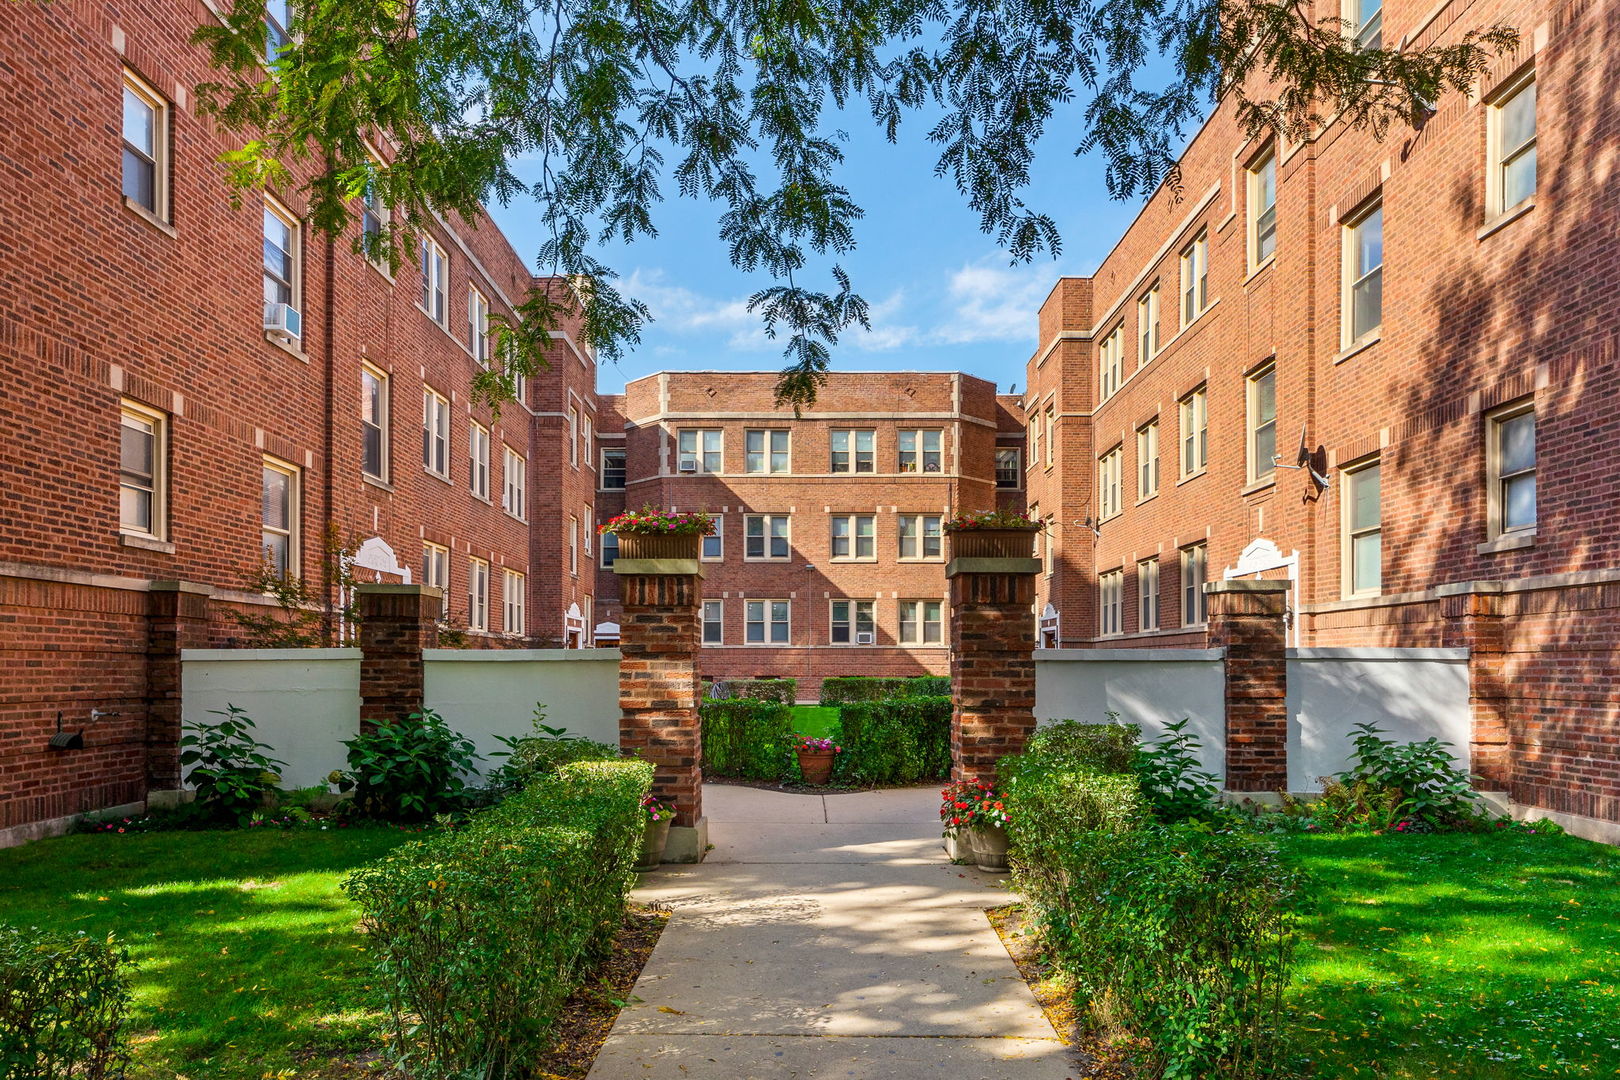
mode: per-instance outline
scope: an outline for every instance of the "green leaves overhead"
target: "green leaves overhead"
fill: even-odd
[[[650,311],[618,290],[615,270],[591,255],[595,245],[654,235],[666,177],[681,195],[716,204],[718,233],[739,270],[773,279],[749,300],[787,359],[777,403],[798,408],[813,401],[842,332],[867,323],[868,308],[836,261],[854,249],[862,211],[839,181],[844,139],[827,112],[863,106],[886,138],[897,140],[905,116],[928,110],[939,175],[950,177],[992,239],[1016,261],[1061,250],[1054,220],[1022,200],[1039,140],[1052,123],[1068,124],[1076,151],[1100,150],[1108,189],[1117,198],[1143,197],[1174,176],[1174,146],[1218,94],[1233,94],[1244,125],[1304,138],[1334,118],[1378,132],[1418,117],[1447,90],[1466,88],[1493,55],[1513,48],[1516,34],[1500,27],[1406,52],[1358,48],[1337,17],[1318,19],[1292,0],[424,0],[313,0],[295,10],[292,41],[264,68],[263,0],[237,0],[223,19],[196,32],[224,74],[198,92],[203,108],[243,134],[243,146],[226,161],[239,186],[302,184],[315,228],[334,234],[351,228],[366,194],[389,211],[385,227],[353,242],[397,266],[418,232],[437,218],[475,220],[482,200],[533,199],[546,236],[535,258],[538,273],[576,282],[576,297],[546,296],[499,332],[502,370],[474,389],[494,403],[509,397],[514,375],[534,373],[565,302],[581,307],[587,340],[610,362],[636,343]],[[1169,74],[1147,80],[1148,62],[1163,57]]]

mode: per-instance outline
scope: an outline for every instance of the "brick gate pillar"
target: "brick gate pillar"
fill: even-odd
[[[154,581],[149,585],[147,607],[147,715],[145,739],[146,787],[148,792],[178,790],[181,785],[178,743],[182,724],[182,650],[208,647],[209,606],[215,590],[205,585],[182,581]]]
[[[1208,646],[1225,650],[1226,789],[1232,791],[1278,791],[1288,789],[1286,676],[1286,617],[1289,580],[1228,580],[1206,583]]]
[[[1505,627],[1502,615],[1501,582],[1485,581],[1444,584],[1437,589],[1444,619],[1444,645],[1468,649],[1469,700],[1471,717],[1470,766],[1483,790],[1510,791],[1511,767],[1507,677],[1505,670]]]
[[[665,862],[701,862],[707,848],[707,824],[702,809],[698,660],[703,571],[698,558],[620,558],[614,565],[621,591],[620,746],[654,765],[654,793],[675,802],[676,816],[664,854]]]
[[[952,735],[953,780],[980,778],[994,781],[998,758],[1020,752],[1034,727],[1035,677],[1035,581],[1041,563],[1033,557],[953,557],[945,569],[950,588],[950,673],[953,698]]]
[[[361,584],[356,587],[356,602],[359,614],[359,644],[362,651],[360,682],[362,728],[401,719],[421,709],[424,699],[424,673],[423,650],[436,645],[438,620],[443,608],[441,588],[414,584]]]

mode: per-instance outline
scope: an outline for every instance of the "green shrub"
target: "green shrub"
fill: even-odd
[[[1402,745],[1383,737],[1383,730],[1371,722],[1356,724],[1351,768],[1336,778],[1344,787],[1354,789],[1358,784],[1373,792],[1398,793],[1398,814],[1422,821],[1430,826],[1444,828],[1471,824],[1480,814],[1471,775],[1458,767],[1446,744],[1434,738]]]
[[[96,1080],[121,1076],[128,1057],[124,1030],[130,999],[127,978],[128,958],[125,950],[111,939],[97,940],[82,934],[57,933],[0,925],[0,1076],[12,1080]]]
[[[856,783],[909,783],[945,779],[951,773],[951,730],[952,700],[947,696],[894,698],[842,704],[831,737],[844,748],[836,762],[835,779]]]
[[[451,730],[441,716],[428,708],[400,721],[382,724],[344,743],[348,750],[349,773],[340,779],[341,786],[355,790],[354,807],[361,814],[392,820],[423,820],[435,814],[462,808],[467,777],[472,775],[478,758],[469,739]]]
[[[704,700],[700,706],[703,771],[708,776],[774,781],[795,775],[797,767],[793,749],[793,726],[791,706],[776,702],[747,698],[727,700]]]
[[[1190,721],[1186,718],[1167,726],[1167,732],[1155,741],[1142,745],[1135,758],[1133,768],[1145,796],[1159,820],[1170,822],[1212,818],[1220,807],[1218,778],[1203,769],[1198,753],[1200,742],[1186,730]]]
[[[717,680],[706,689],[706,698],[710,692],[716,695],[710,700],[725,700],[748,699],[774,702],[791,706],[797,702],[797,680],[792,678],[774,679],[733,679]]]
[[[191,767],[184,777],[185,782],[195,787],[201,812],[209,818],[243,824],[262,806],[267,795],[277,790],[280,780],[279,770],[286,763],[265,754],[272,748],[254,738],[255,724],[245,711],[233,704],[227,704],[225,711],[211,710],[209,714],[224,718],[215,723],[187,723],[180,744],[180,765]]]
[[[1060,720],[1038,727],[1027,740],[1025,754],[1033,756],[1052,756],[1077,767],[1103,773],[1120,774],[1132,772],[1141,736],[1138,725],[1118,723],[1118,713],[1109,713],[1109,722],[1101,724],[1084,723],[1071,719]]]
[[[1008,831],[1012,844],[1015,888],[1038,910],[1063,910],[1072,900],[1074,851],[1097,836],[1139,828],[1147,819],[1147,809],[1134,776],[1096,772],[1077,767],[1059,754],[1028,752],[1000,760],[998,776],[1009,820]]]
[[[349,876],[343,888],[360,906],[390,1018],[392,1051],[418,1080],[473,1080],[531,1074],[536,1057],[548,1047],[561,1006],[620,923],[646,818],[640,800],[650,790],[653,766],[642,761],[572,762],[475,818],[466,828],[403,847]]]
[[[900,677],[870,677],[852,676],[823,679],[819,704],[826,706],[856,702],[881,700],[898,697],[947,696],[951,693],[949,677],[939,676]]]
[[[509,794],[527,786],[540,778],[554,774],[563,765],[577,761],[613,760],[622,756],[618,745],[599,742],[568,732],[566,728],[546,724],[547,712],[544,704],[536,702],[533,718],[534,734],[515,737],[496,737],[508,749],[491,755],[505,760],[487,776],[486,785],[490,792],[498,796]]]

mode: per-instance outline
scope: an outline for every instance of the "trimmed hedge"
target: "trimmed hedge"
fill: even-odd
[[[797,763],[793,748],[793,720],[790,706],[776,702],[753,699],[703,700],[699,709],[701,727],[702,767],[706,776],[773,781],[796,775]]]
[[[844,748],[836,763],[836,779],[857,783],[909,783],[947,779],[951,769],[951,733],[952,699],[947,696],[918,696],[842,704],[831,737]]]
[[[874,701],[900,697],[947,696],[951,693],[949,677],[940,676],[899,677],[829,677],[823,680],[819,704],[830,706],[854,702]]]
[[[1051,758],[1076,768],[1103,773],[1124,774],[1132,772],[1140,743],[1140,729],[1138,725],[1113,722],[1099,724],[1063,719],[1037,728],[1027,740],[1025,754],[1034,758]]]
[[[127,978],[128,953],[113,940],[0,925],[0,1076],[13,1080],[97,1080],[122,1076],[128,1057],[125,1030],[130,1000]]]
[[[708,699],[709,687],[705,687],[705,700],[731,700],[746,699],[768,701],[791,706],[797,702],[797,680],[793,678],[776,679],[728,679],[714,680],[724,689],[725,697]]]
[[[390,1045],[416,1078],[439,1080],[524,1075],[548,1045],[562,1004],[618,925],[633,879],[645,818],[640,802],[651,786],[653,769],[646,761],[572,762],[472,820],[466,828],[407,845],[349,876],[343,888],[360,906],[393,1027]]]

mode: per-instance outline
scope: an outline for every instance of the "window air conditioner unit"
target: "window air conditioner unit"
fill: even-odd
[[[264,314],[264,328],[268,336],[288,342],[295,342],[301,339],[301,313],[291,305],[282,303],[266,303]]]
[[[858,645],[870,645],[874,644],[875,636],[874,632],[857,632],[855,636],[855,643]]]
[[[694,473],[698,472],[698,462],[695,458],[688,457],[680,459],[678,466],[678,471],[682,473]]]

